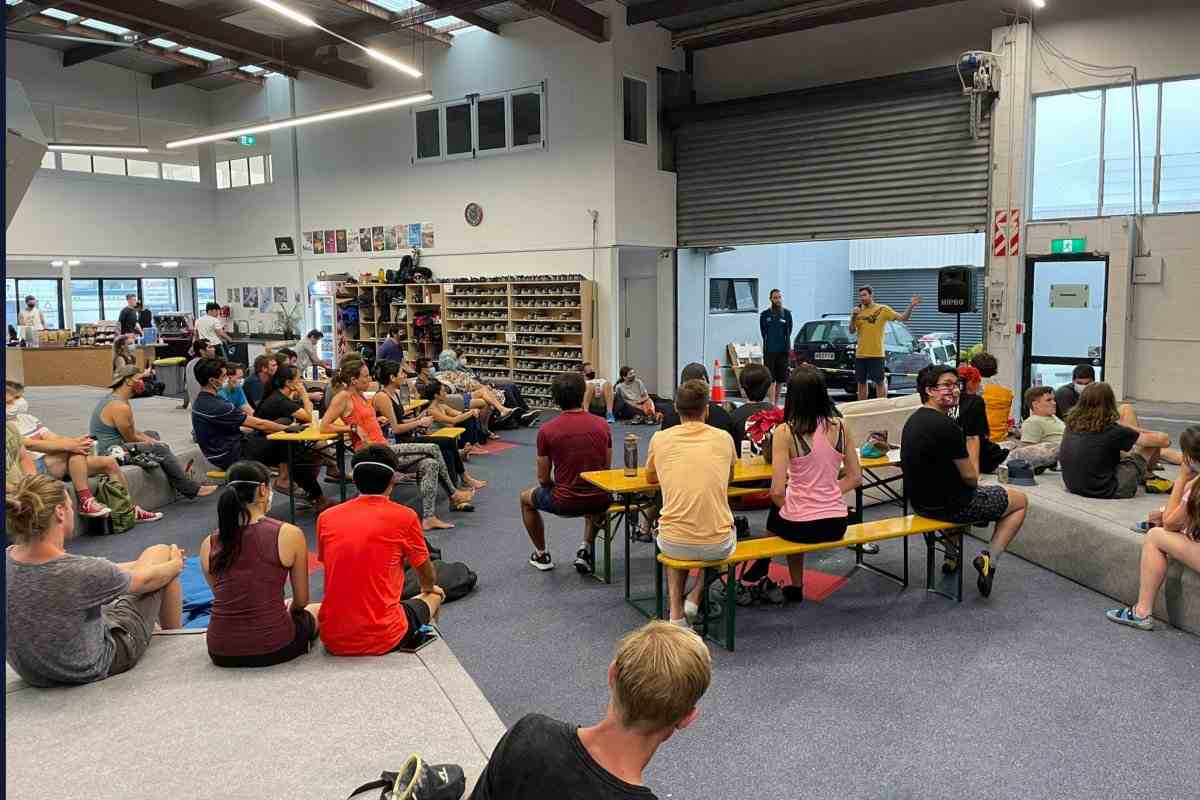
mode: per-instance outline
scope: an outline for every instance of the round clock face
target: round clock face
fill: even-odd
[[[482,223],[484,216],[483,208],[479,204],[471,202],[465,208],[464,216],[467,223],[473,227],[478,226]]]

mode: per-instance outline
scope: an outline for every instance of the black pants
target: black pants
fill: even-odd
[[[244,437],[240,451],[232,461],[246,459],[258,461],[268,466],[277,466],[287,463],[287,443],[268,440],[265,435],[254,433]],[[289,479],[304,490],[313,499],[324,495],[318,480],[319,467],[315,454],[304,450],[294,454],[293,469]]]
[[[195,498],[199,491],[199,484],[187,476],[184,468],[166,443],[159,442],[154,444],[139,443],[126,446],[133,452],[147,452],[158,458],[160,462],[160,466],[173,489],[188,498]],[[145,431],[148,435],[158,438],[157,432],[151,431]]]

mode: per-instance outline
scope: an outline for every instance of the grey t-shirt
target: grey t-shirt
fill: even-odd
[[[642,401],[648,395],[644,382],[639,378],[635,378],[632,383],[623,380],[616,383],[614,387],[614,392],[622,396],[625,401],[631,403],[637,403]]]
[[[6,659],[15,671],[28,683],[35,686],[87,683],[106,678],[113,660],[115,644],[102,616],[102,607],[128,591],[131,577],[114,563],[105,559],[67,554],[43,564],[28,564],[13,560],[10,547],[6,553],[7,584],[6,601]]]

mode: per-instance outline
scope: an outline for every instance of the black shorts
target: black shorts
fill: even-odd
[[[402,601],[400,605],[405,615],[408,625],[407,631],[403,638],[396,644],[392,651],[411,648],[416,642],[420,635],[420,628],[429,623],[431,616],[431,611],[428,605],[420,598],[414,597]]]
[[[848,517],[838,517],[799,522],[784,519],[780,514],[778,508],[772,505],[767,519],[766,528],[769,532],[790,542],[802,544],[814,544],[835,541],[844,537],[848,526]]]
[[[294,635],[292,641],[283,647],[271,653],[239,656],[223,656],[210,653],[210,658],[216,666],[228,668],[247,668],[268,667],[287,662],[309,652],[313,643],[317,637],[317,624],[313,615],[303,608],[292,608],[290,613],[294,626]]]
[[[777,353],[764,353],[764,366],[771,372],[774,383],[786,384],[788,380],[790,372],[790,367],[789,360],[791,355],[787,352],[781,352]]]
[[[882,384],[885,379],[884,361],[883,357],[856,357],[854,367],[856,382],[860,384],[865,384],[869,383]]]

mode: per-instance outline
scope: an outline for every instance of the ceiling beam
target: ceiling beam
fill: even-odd
[[[696,11],[700,11],[732,4],[737,0],[651,0],[635,6],[627,6],[626,17],[626,23],[630,26],[650,21],[654,21]]]
[[[575,0],[515,0],[518,5],[535,14],[555,22],[596,42],[604,42],[608,40],[606,29],[606,18]]]
[[[460,14],[470,14],[497,4],[496,0],[456,0],[452,2],[448,1],[440,3],[440,7],[433,7],[424,3],[422,8],[414,8],[396,15],[395,24],[405,27],[416,24],[426,23],[449,16],[453,16],[461,19]]]
[[[223,19],[244,12],[259,5],[252,0],[218,0],[202,6],[191,8],[193,12],[209,15],[217,19]],[[74,66],[105,55],[108,51],[103,46],[93,45],[83,45],[63,51],[62,67]],[[137,41],[141,42],[160,37],[165,31],[150,29],[139,32]]]
[[[487,31],[498,35],[500,26],[496,23],[479,15],[473,11],[464,9],[464,3],[459,0],[422,0],[422,4],[438,12],[438,16],[432,18],[436,19],[442,16],[453,16]],[[553,0],[549,0],[546,5],[554,5]],[[573,2],[573,0],[561,0],[565,2]],[[487,5],[495,5],[499,3],[489,3]]]
[[[334,0],[338,5],[359,12],[363,18],[352,25],[334,27],[325,26],[339,35],[355,41],[396,31],[398,22],[401,16],[363,0]],[[322,32],[318,32],[309,36],[299,37],[289,41],[303,48],[312,49],[329,44],[338,44],[338,39]],[[448,46],[452,45],[452,37],[426,25],[412,25],[410,30],[432,41]]]
[[[148,27],[176,35],[190,42],[202,43],[204,48],[244,63],[270,62],[293,67],[361,88],[370,88],[367,68],[338,59],[319,59],[314,53],[301,50],[292,43],[226,23],[213,17],[153,0],[76,0],[73,4],[97,12],[106,17],[126,20],[137,26]]]

